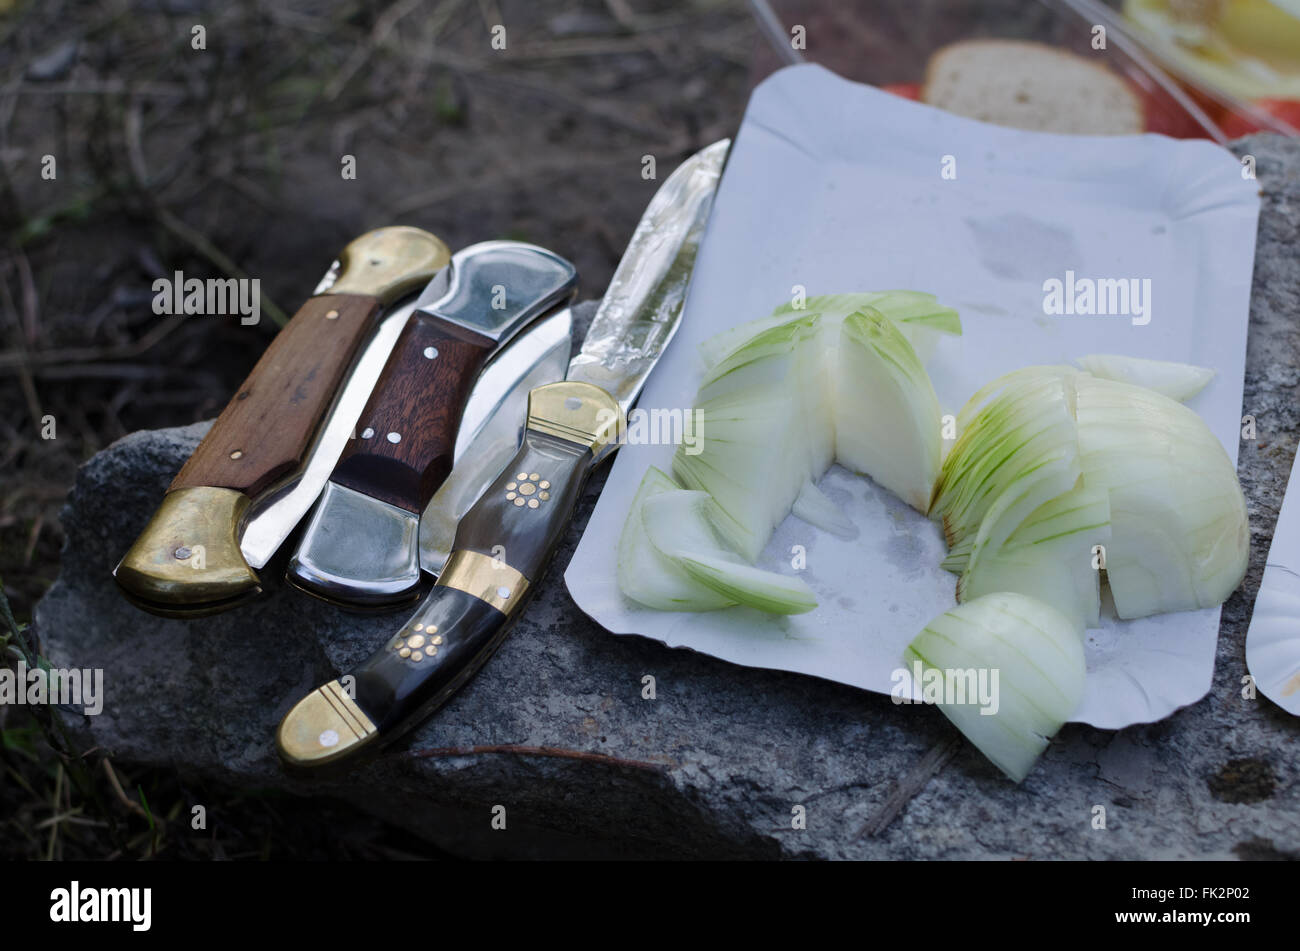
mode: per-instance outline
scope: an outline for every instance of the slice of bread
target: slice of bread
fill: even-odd
[[[1012,40],[981,39],[958,42],[941,48],[930,58],[921,100],[947,111],[986,122],[1030,130],[1083,134],[1116,134],[1141,133],[1144,127],[1144,114],[1140,99],[1121,78],[1103,66],[1072,53],[1035,42]]]

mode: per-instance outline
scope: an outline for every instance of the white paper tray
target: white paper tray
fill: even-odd
[[[1293,465],[1254,608],[1246,642],[1247,666],[1260,692],[1292,714],[1300,715],[1300,502],[1297,498],[1300,493],[1300,465]]]
[[[697,345],[718,331],[767,314],[802,284],[809,294],[901,288],[929,291],[960,311],[965,336],[943,340],[928,366],[945,411],[954,413],[979,386],[1008,370],[1106,351],[1213,366],[1219,375],[1192,403],[1236,462],[1249,300],[1259,202],[1255,182],[1243,180],[1236,157],[1211,143],[1158,136],[1078,137],[1016,131],[972,121],[841,79],[817,65],[782,69],[755,89],[723,178],[679,331],[640,398],[642,408],[690,408],[702,371]],[[821,601],[811,614],[776,619],[746,608],[696,614],[659,612],[638,606],[618,592],[614,570],[617,541],[632,497],[648,465],[669,469],[673,446],[624,446],[565,577],[571,594],[585,612],[615,634],[639,634],[744,665],[800,672],[888,694],[904,648],[929,619],[954,605],[955,577],[937,567],[945,550],[937,527],[872,484],[833,467],[822,485],[859,527],[858,538],[845,542],[790,516],[778,529],[759,564],[789,572],[791,545],[807,548],[805,578]],[[1157,720],[1205,695],[1211,682],[1220,611],[1216,609],[1123,622],[1110,618],[1087,636],[1088,686],[1076,720],[1108,729]],[[1069,270],[1084,278],[1151,278],[1153,318],[1143,327],[1124,317],[1046,317],[1042,283]],[[956,158],[956,179],[940,176],[945,155]]]

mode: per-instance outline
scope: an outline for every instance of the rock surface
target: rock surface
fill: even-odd
[[[1239,470],[1251,510],[1252,556],[1246,582],[1225,606],[1213,687],[1208,697],[1159,723],[1112,732],[1068,725],[1022,785],[1012,786],[967,743],[877,836],[861,832],[928,752],[957,735],[937,709],[893,706],[889,698],[801,676],[742,668],[638,638],[614,638],[581,614],[569,599],[561,578],[604,477],[595,477],[546,582],[492,662],[435,716],[378,758],[336,776],[287,775],[274,753],[273,729],[295,699],[370,653],[403,617],[354,617],[281,587],[282,558],[262,572],[270,594],[245,609],[197,621],[163,620],[134,610],[121,599],[109,574],[201,437],[206,426],[133,434],[84,465],[64,515],[67,539],[60,579],[37,608],[35,626],[44,651],[57,665],[104,668],[107,700],[100,716],[75,719],[84,739],[126,762],[169,765],[208,781],[344,797],[457,853],[476,856],[560,855],[875,858],[1300,858],[1300,723],[1263,698],[1243,699],[1245,633],[1300,428],[1300,143],[1259,136],[1237,144],[1255,157],[1264,200],[1255,272],[1243,413],[1257,418],[1258,440],[1243,442]],[[492,806],[506,806],[507,830],[491,830]],[[655,677],[657,700],[642,700],[644,675]],[[791,828],[795,806],[806,809],[806,829]],[[1093,828],[1096,806],[1105,808],[1105,829]],[[548,747],[532,752],[477,747]]]

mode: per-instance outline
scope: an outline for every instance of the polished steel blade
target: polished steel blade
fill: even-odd
[[[570,363],[567,380],[596,384],[614,396],[625,414],[678,327],[698,246],[705,229],[712,202],[728,152],[730,140],[722,140],[696,153],[679,166],[657,191],[647,208],[617,268],[578,355]]]
[[[437,299],[432,297],[432,284],[416,305],[420,311],[492,339],[500,346],[531,325],[537,317],[567,301],[576,291],[577,273],[571,262],[540,246],[509,240],[483,241],[456,252],[445,272],[446,280]]]
[[[257,570],[264,567],[317,499],[354,430],[360,414],[403,328],[420,301],[416,297],[384,318],[369,341],[310,450],[307,465],[292,477],[256,499],[251,506],[240,542],[241,551],[249,565]]]
[[[509,390],[490,405],[486,397],[476,404],[477,386],[465,413],[456,447],[456,462],[453,471],[424,509],[419,525],[419,545],[421,569],[438,576],[451,550],[458,522],[516,453],[521,442],[530,389],[564,379],[572,345],[572,317],[567,307],[528,331],[484,371],[484,380],[491,374],[512,381]],[[502,393],[501,384],[484,388],[484,392]]]

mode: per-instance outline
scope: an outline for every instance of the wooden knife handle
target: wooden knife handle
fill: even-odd
[[[451,471],[459,425],[473,385],[496,345],[493,339],[416,310],[405,327],[357,423],[357,438],[348,443],[331,477],[331,481],[418,514]]]
[[[382,305],[375,295],[331,294],[310,298],[277,335],[171,485],[169,491],[198,487],[230,488],[254,497],[300,465],[311,439]]]
[[[431,280],[450,260],[449,248],[434,234],[410,226],[390,226],[372,230],[352,240],[340,253],[329,294],[312,296],[273,340],[246,380],[173,482],[169,491],[198,487],[229,488],[253,497],[301,465],[313,436],[382,307]]]
[[[432,591],[407,623],[374,654],[343,677],[313,692],[290,711],[279,730],[279,746],[286,760],[298,765],[324,765],[401,734],[441,705],[481,667],[501,643],[544,571],[568,526],[585,482],[618,428],[619,404],[601,388],[585,383],[563,382],[535,388],[530,394],[528,426],[520,452],[460,521],[452,554]]]

